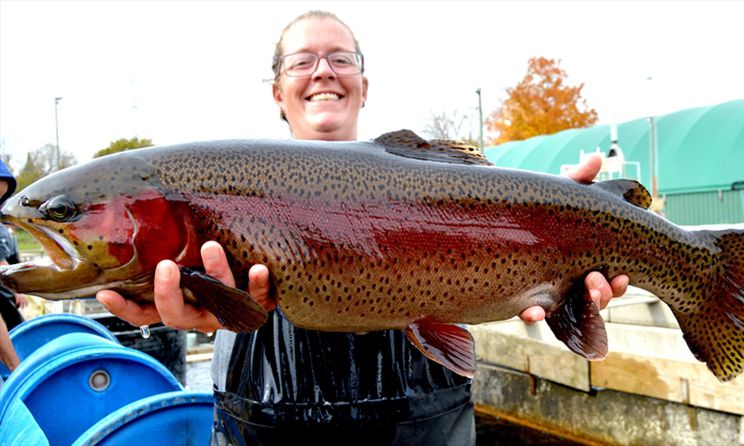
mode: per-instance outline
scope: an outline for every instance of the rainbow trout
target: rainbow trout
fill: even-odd
[[[46,265],[27,263],[6,268],[0,275],[0,281],[12,289],[50,299],[80,298],[108,288],[136,301],[152,301],[152,276],[158,260],[173,259],[182,267],[182,289],[189,300],[212,311],[227,328],[237,331],[254,330],[266,321],[266,312],[245,293],[248,268],[256,262],[269,266],[273,294],[278,309],[297,327],[345,333],[401,328],[426,356],[467,377],[476,371],[472,336],[456,323],[474,324],[511,318],[532,305],[546,308],[549,327],[571,350],[589,359],[603,358],[607,352],[606,332],[597,308],[585,298],[584,277],[595,269],[611,276],[627,273],[633,285],[652,291],[672,308],[692,352],[721,380],[734,379],[744,368],[744,231],[686,231],[648,211],[650,195],[639,183],[624,179],[583,185],[561,177],[493,167],[473,148],[445,141],[425,141],[409,131],[398,131],[369,142],[320,142],[253,140],[198,143],[130,151],[101,158],[45,177],[12,197],[2,209],[2,221],[28,231],[42,243],[52,263]],[[199,246],[209,239],[223,244],[239,286],[230,289],[200,271]]]

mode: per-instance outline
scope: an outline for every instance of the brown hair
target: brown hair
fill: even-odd
[[[355,51],[361,53],[360,45],[350,27],[334,14],[326,11],[313,10],[304,13],[293,20],[284,28],[276,45],[271,67],[277,81],[280,74],[280,66],[281,58],[283,55],[283,41],[286,34],[290,28],[301,21],[314,18],[321,19],[328,18],[336,21],[347,29],[351,35],[354,41]]]
[[[331,19],[336,21],[347,29],[351,35],[354,42],[355,50],[356,52],[361,53],[361,49],[359,43],[350,27],[334,14],[330,12],[317,10],[313,10],[304,13],[293,20],[284,28],[276,45],[271,67],[274,74],[274,83],[278,82],[280,74],[280,65],[284,50],[283,45],[284,38],[289,29],[296,24],[304,20],[313,19]],[[280,118],[286,122],[288,122],[283,111],[280,110]]]

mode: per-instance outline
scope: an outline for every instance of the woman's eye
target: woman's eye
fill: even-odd
[[[313,64],[315,59],[311,56],[304,55],[302,56],[297,56],[287,60],[287,64],[290,69],[295,68],[301,68],[309,66]]]
[[[351,59],[350,58],[346,56],[337,55],[332,58],[332,63],[336,65],[352,65],[353,63]]]

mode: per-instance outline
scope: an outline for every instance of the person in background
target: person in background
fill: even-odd
[[[427,359],[409,343],[402,331],[392,330],[364,334],[316,332],[295,327],[275,310],[266,324],[253,333],[236,334],[220,329],[215,340],[212,368],[215,385],[215,422],[211,444],[325,444],[469,445],[475,442],[474,415],[470,392],[470,381]],[[277,44],[272,65],[275,77],[272,93],[282,119],[288,123],[293,138],[305,140],[356,141],[359,112],[367,99],[368,87],[361,47],[348,26],[330,12],[312,11],[297,17],[284,29]],[[96,296],[111,312],[137,326],[163,321],[167,326],[210,332],[222,328],[215,316],[201,308],[186,305],[181,294],[176,264],[165,260],[158,265],[155,278],[155,305],[141,306],[107,289]],[[201,248],[205,271],[230,286],[236,284],[221,246],[209,241]],[[624,275],[614,279],[611,286],[600,273],[586,278],[591,298],[602,309],[614,295],[623,295],[628,280]],[[268,268],[262,265],[254,265],[249,272],[249,293],[269,310],[273,309]],[[576,180],[591,180],[600,168],[595,158],[573,175]],[[543,309],[535,306],[521,313],[522,320],[533,323],[546,317]]]
[[[5,310],[0,318],[0,360],[12,371],[18,366],[20,362],[10,338],[8,326],[5,321],[5,312]],[[0,163],[0,206],[14,193],[16,186],[16,181],[7,167],[1,160]],[[0,266],[9,264],[5,259],[11,255],[10,248],[10,243],[4,244],[0,239]],[[5,289],[13,299],[13,293],[8,290],[3,288],[0,292]],[[0,224],[0,231],[8,229]],[[0,296],[3,301],[8,300],[8,297]]]
[[[27,305],[27,300],[24,294],[15,293],[6,287],[0,286],[0,314],[4,320],[9,330],[11,330],[25,320],[19,310],[23,308]],[[17,247],[17,243],[13,234],[8,227],[0,224],[0,266],[3,265],[19,263],[19,256]]]
[[[20,360],[11,341],[9,331],[5,323],[1,317],[0,319],[0,360],[11,372],[17,368],[20,363]],[[2,378],[0,378],[0,388],[2,384]]]

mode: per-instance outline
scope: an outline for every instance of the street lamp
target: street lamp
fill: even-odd
[[[56,145],[56,151],[55,155],[56,169],[59,169],[60,165],[61,156],[60,155],[59,136],[58,115],[58,105],[60,100],[62,100],[62,97],[55,97],[55,123]]]
[[[647,119],[649,126],[649,149],[650,173],[651,191],[653,199],[658,199],[658,191],[659,187],[658,180],[659,165],[658,140],[656,121],[654,116],[655,110],[654,104],[652,104],[652,109],[650,115]],[[648,81],[648,89],[647,98],[652,98],[654,93],[653,84],[654,77],[649,76],[645,79]]]
[[[478,100],[479,122],[479,147],[482,154],[483,152],[483,115],[482,110],[481,93],[481,89],[477,88],[475,92],[478,96]]]

